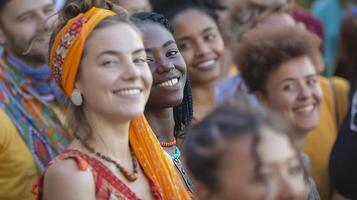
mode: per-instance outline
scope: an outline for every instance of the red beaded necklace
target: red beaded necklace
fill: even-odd
[[[108,156],[106,156],[99,152],[95,151],[95,149],[87,144],[83,142],[82,141],[82,145],[88,150],[96,156],[106,161],[115,165],[116,167],[123,175],[128,181],[133,182],[137,180],[138,176],[138,167],[133,150],[132,150],[130,146],[133,169],[132,173],[130,173],[122,166],[117,162]]]
[[[164,142],[160,141],[160,145],[163,147],[172,147],[176,145],[176,141],[175,137],[172,141],[168,142]]]

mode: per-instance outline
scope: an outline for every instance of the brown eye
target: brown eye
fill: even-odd
[[[143,58],[137,58],[133,60],[134,63],[139,64],[146,63],[147,61],[147,59]]]
[[[303,173],[303,170],[301,166],[297,164],[298,165],[295,165],[289,168],[289,173],[292,175],[299,175]]]
[[[112,66],[118,64],[118,62],[113,60],[108,60],[104,61],[101,65],[107,67]]]
[[[178,55],[178,51],[176,50],[171,50],[167,52],[166,55],[168,57],[172,57],[176,55],[177,53]]]
[[[179,49],[183,51],[186,50],[190,49],[193,47],[188,43],[181,43],[183,44],[179,44],[178,47]]]
[[[215,39],[217,37],[216,34],[210,33],[211,34],[207,34],[205,37],[206,42],[207,41],[211,41]]]
[[[283,90],[286,91],[294,91],[297,87],[295,84],[291,83],[287,84],[286,83],[283,87]]]
[[[310,78],[312,79],[308,79],[306,84],[309,86],[315,86],[317,84],[317,80],[314,78]]]

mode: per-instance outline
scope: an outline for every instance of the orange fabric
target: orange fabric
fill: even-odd
[[[54,64],[56,53],[58,53],[62,55],[64,59],[64,62],[60,64],[61,72],[61,79],[56,78],[57,82],[66,95],[69,96],[72,94],[77,73],[80,63],[80,61],[85,43],[86,40],[97,24],[101,22],[105,17],[116,15],[115,13],[109,10],[97,8],[94,7],[85,13],[82,13],[68,21],[67,23],[61,30],[57,35],[52,46],[50,56],[50,64],[52,72],[53,74],[54,70]],[[82,28],[76,38],[75,37],[73,43],[69,42],[73,36],[69,33],[70,28],[73,28],[73,25],[81,19],[85,19],[85,23],[83,23]],[[68,46],[64,47],[60,45],[62,41],[63,42],[68,42]]]
[[[146,174],[150,179],[158,188],[164,199],[167,200],[171,199],[180,200],[191,199],[191,198],[180,178],[166,156],[155,135],[144,116],[142,114],[139,118],[132,120],[130,128],[129,137],[130,143],[133,149],[135,154]]]
[[[135,154],[142,168],[145,172],[147,177],[155,184],[164,200],[182,200],[191,199],[179,176],[177,175],[172,163],[170,163],[143,114],[136,119],[132,120],[129,132],[129,140]],[[51,69],[58,83],[67,96],[70,96],[73,90],[75,80],[80,62],[81,56],[86,39],[97,24],[107,16],[115,15],[116,14],[108,10],[96,8],[92,8],[84,14],[81,14],[70,20],[62,29],[56,37],[51,52],[50,59]],[[78,34],[72,34],[78,30]],[[80,25],[82,29],[78,26]]]

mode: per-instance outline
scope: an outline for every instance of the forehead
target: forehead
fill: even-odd
[[[121,6],[129,8],[135,8],[145,6],[149,4],[148,0],[116,0],[112,1],[114,2]]]
[[[271,164],[276,163],[284,163],[289,160],[293,158],[295,158],[295,151],[288,137],[282,133],[278,133],[277,131],[272,129],[269,127],[263,126],[261,130],[261,139],[258,146],[258,152],[262,162]]]
[[[310,58],[306,56],[302,56],[300,57],[294,58],[281,64],[276,71],[272,73],[276,80],[278,79],[282,79],[285,77],[304,77],[308,75],[315,74],[316,74],[316,72],[315,68],[312,63]]]
[[[113,25],[96,30],[92,32],[92,34],[86,42],[86,50],[88,53],[92,52],[94,53],[104,51],[109,49],[112,50],[124,53],[130,53],[143,47],[143,43],[141,38],[137,32],[135,31],[133,27],[127,24],[123,23],[119,23],[114,25]]]
[[[203,11],[196,9],[189,9],[184,11],[179,14],[173,19],[171,23],[175,30],[175,35],[188,35],[200,33],[207,28],[211,27],[215,27],[216,28],[217,26],[214,20],[207,14]]]
[[[46,6],[52,5],[53,6],[54,5],[54,1],[52,0],[10,0],[5,6],[3,10],[3,13],[6,14],[6,17],[13,16],[17,16],[22,14],[26,12],[34,11],[40,9],[41,9]]]
[[[294,21],[293,17],[286,13],[282,12],[275,12],[277,13],[273,13],[267,16],[260,21],[257,26],[260,27],[267,27],[276,26],[274,27],[281,26],[295,26],[296,24],[295,19]]]
[[[145,48],[149,48],[160,47],[165,43],[170,40],[173,40],[174,42],[174,39],[171,33],[165,28],[163,26],[156,23],[148,22],[143,22],[138,25],[140,30],[142,31],[144,39]]]

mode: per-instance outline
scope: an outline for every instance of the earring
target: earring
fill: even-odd
[[[71,100],[74,105],[78,106],[82,105],[83,100],[82,97],[81,93],[77,90],[74,90],[71,95]]]

